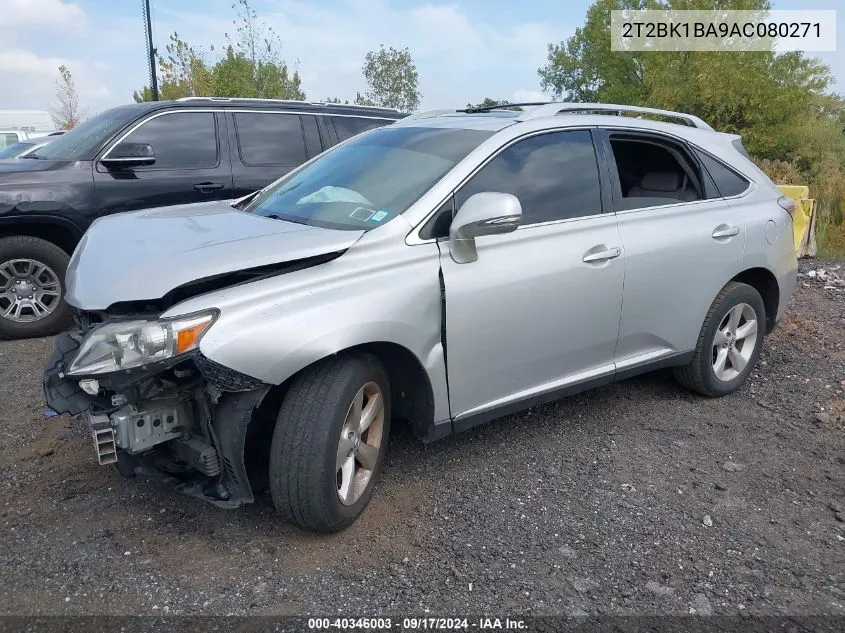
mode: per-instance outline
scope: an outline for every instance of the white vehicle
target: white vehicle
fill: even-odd
[[[55,130],[56,127],[49,112],[41,110],[0,110],[0,129],[20,129],[35,133],[37,135],[45,135]]]
[[[49,112],[38,110],[0,110],[0,150],[16,143],[45,136],[55,131],[56,127]]]
[[[46,145],[57,137],[52,135],[37,137],[25,140],[9,145],[4,148],[0,149],[0,160],[4,160],[20,158],[25,158]]]

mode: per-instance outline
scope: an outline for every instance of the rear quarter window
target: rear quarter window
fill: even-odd
[[[722,197],[729,197],[738,195],[744,192],[749,186],[749,181],[719,161],[708,155],[702,152],[698,152],[700,160],[705,168],[712,178],[719,192]]]

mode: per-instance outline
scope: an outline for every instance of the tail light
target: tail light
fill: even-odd
[[[796,208],[796,204],[794,200],[786,196],[781,196],[778,200],[778,205],[786,211],[793,218],[795,213]]]

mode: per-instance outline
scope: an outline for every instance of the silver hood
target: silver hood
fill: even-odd
[[[102,310],[117,302],[154,300],[187,283],[227,273],[302,259],[345,250],[362,235],[364,231],[346,231],[326,229],[258,216],[234,209],[226,200],[206,203],[173,206],[119,214],[99,219],[92,224],[73,254],[66,277],[68,303],[78,308],[88,310]]]

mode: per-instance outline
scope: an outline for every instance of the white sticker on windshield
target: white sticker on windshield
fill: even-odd
[[[364,221],[370,220],[373,215],[373,211],[370,210],[363,207],[358,207],[349,215],[354,219]]]
[[[384,210],[380,210],[372,214],[370,220],[379,222],[385,218],[389,213],[388,211]]]

